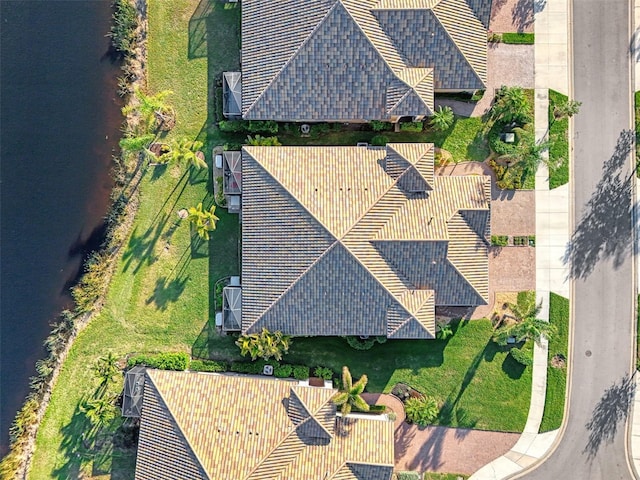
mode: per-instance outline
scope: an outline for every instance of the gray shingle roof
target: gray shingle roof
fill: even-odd
[[[436,305],[477,305],[486,303],[488,296],[488,253],[490,182],[485,176],[443,177],[433,175],[433,146],[429,144],[390,144],[384,147],[246,147],[243,151],[243,177],[242,328],[244,332],[260,331],[263,327],[295,335],[387,335],[396,338],[432,338],[435,326],[434,309]]]
[[[242,109],[244,118],[306,121],[387,119],[392,116],[429,115],[433,112],[433,89],[471,89],[482,88],[486,79],[486,27],[476,15],[484,15],[486,0],[244,0],[242,16]]]

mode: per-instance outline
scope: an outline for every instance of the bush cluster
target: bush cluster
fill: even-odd
[[[277,123],[274,121],[259,121],[227,120],[223,120],[217,123],[221,132],[230,133],[267,133],[274,134],[278,133],[279,128]]]
[[[116,51],[124,55],[132,55],[136,45],[137,14],[134,5],[128,0],[114,0],[113,5],[115,10],[112,16],[113,21],[108,35],[111,39],[112,44]]]
[[[491,150],[498,155],[511,155],[517,152],[516,146],[518,142],[518,138],[517,135],[514,143],[506,143],[500,139],[506,124],[496,121],[488,133],[488,140]]]
[[[188,369],[190,365],[190,357],[187,353],[181,352],[149,354],[140,354],[130,357],[127,362],[128,367],[132,367],[136,365],[144,365],[148,367],[164,370],[183,371]]]
[[[189,368],[191,371],[208,372],[225,372],[229,370],[229,364],[223,361],[205,360],[192,360]]]
[[[258,375],[263,373],[263,369],[265,365],[270,365],[274,367],[273,375],[277,378],[288,378],[292,377],[299,380],[303,380],[308,379],[310,375],[310,371],[309,367],[302,365],[281,364],[273,360],[268,361],[260,360],[253,362],[232,362],[229,368],[230,372]],[[318,371],[318,369],[331,379],[334,372],[326,367],[317,367],[314,371]]]
[[[509,237],[504,235],[491,235],[491,245],[494,246],[498,246],[503,247],[508,245],[508,241]]]
[[[392,125],[390,122],[386,122],[377,120],[373,120],[368,124],[370,125],[372,130],[376,132],[387,131],[391,130]]]
[[[421,122],[405,122],[400,124],[400,130],[406,132],[422,132],[423,130],[424,124]]]
[[[353,348],[357,350],[369,350],[377,343],[384,344],[387,340],[387,336],[379,336],[371,337],[366,339],[362,339],[356,336],[347,336],[344,337],[349,345]]]
[[[528,351],[524,351],[518,348],[513,347],[515,348],[511,348],[509,352],[511,357],[518,363],[525,366],[530,366],[533,364],[533,360],[532,356]]]
[[[395,475],[397,476],[397,480],[420,480],[420,475],[416,472],[399,472]]]

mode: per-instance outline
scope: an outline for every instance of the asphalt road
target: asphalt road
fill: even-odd
[[[633,383],[629,378],[633,358],[634,308],[635,289],[632,244],[632,219],[631,210],[633,178],[630,155],[632,146],[631,85],[631,64],[629,51],[630,27],[630,2],[626,0],[574,0],[573,5],[573,36],[574,98],[583,103],[580,112],[574,119],[573,224],[572,243],[568,251],[571,260],[573,323],[568,423],[558,447],[544,463],[523,477],[529,479],[570,479],[609,480],[633,478],[626,456],[626,422],[633,392]]]

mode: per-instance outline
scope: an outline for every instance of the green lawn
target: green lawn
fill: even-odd
[[[535,42],[535,35],[532,33],[501,33],[501,39],[502,43],[509,44],[526,44],[533,45]]]
[[[640,91],[636,91],[634,95],[634,100],[635,122],[635,127],[636,139],[640,134]],[[637,163],[638,154],[640,151],[640,142],[636,141],[636,161]],[[640,169],[636,168],[636,174],[640,179]]]
[[[485,133],[485,125],[480,118],[474,118],[456,117],[455,122],[449,129],[443,132],[438,132],[428,129],[422,132],[409,132],[405,131],[397,132],[388,131],[380,132],[365,130],[366,126],[359,127],[354,124],[354,129],[348,129],[337,131],[332,131],[307,138],[281,132],[278,136],[283,145],[355,145],[359,142],[370,142],[375,135],[382,135],[388,138],[390,142],[429,142],[434,143],[436,147],[449,151],[452,155],[454,162],[473,161],[484,161],[490,153]]]
[[[528,411],[531,385],[531,367],[523,367],[511,359],[506,348],[501,348],[491,341],[492,325],[487,319],[460,323],[455,334],[449,341],[399,340],[390,340],[367,351],[360,351],[350,348],[344,339],[336,337],[295,338],[288,355],[282,360],[287,363],[303,364],[312,368],[316,366],[328,366],[338,373],[344,364],[349,367],[355,378],[367,373],[369,380],[367,391],[389,393],[396,383],[403,382],[424,393],[436,397],[448,406],[438,420],[440,424],[490,430],[521,431],[525,424]],[[239,360],[238,350],[234,345],[234,337],[223,337],[213,334],[209,337],[204,332],[194,348],[194,355],[220,360]]]
[[[237,253],[239,232],[238,217],[218,210],[218,227],[209,243],[191,242],[188,224],[178,221],[177,210],[203,201],[208,206],[212,200],[209,191],[210,179],[205,175],[188,175],[173,166],[164,171],[149,169],[140,185],[140,205],[131,236],[122,250],[122,256],[102,311],[77,339],[63,368],[38,434],[30,478],[36,480],[48,478],[64,479],[78,476],[79,471],[93,476],[110,471],[113,479],[132,478],[134,459],[129,451],[121,452],[116,448],[106,461],[92,462],[93,454],[79,441],[87,426],[76,408],[83,397],[93,391],[91,366],[98,357],[108,352],[123,356],[131,352],[190,351],[201,330],[211,319],[211,287],[217,278],[239,272]],[[153,93],[167,88],[174,91],[171,101],[177,112],[176,134],[194,136],[200,135],[207,116],[208,58],[188,58],[188,37],[186,27],[199,2],[195,0],[149,1],[150,32],[149,37],[149,88]],[[238,10],[222,10],[220,17],[237,26]],[[232,58],[234,49],[220,49],[219,58]]]
[[[568,132],[568,118],[564,118],[559,120],[555,120],[553,113],[555,105],[567,100],[567,96],[553,90],[549,90],[549,138],[550,142],[549,155],[549,164],[555,166],[550,169],[549,178],[550,189],[556,188],[569,182],[569,155]]]
[[[549,363],[547,370],[547,382],[545,406],[542,422],[540,428],[540,432],[544,432],[554,430],[560,427],[563,419],[566,387],[566,368],[555,368]],[[557,354],[563,355],[565,359],[568,358],[569,310],[569,300],[553,293],[550,293],[549,319],[551,323],[557,326],[558,334],[549,341],[548,358],[549,362]]]

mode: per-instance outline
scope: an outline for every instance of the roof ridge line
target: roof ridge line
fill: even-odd
[[[449,256],[449,245],[453,240],[450,239],[448,242],[447,249],[447,254],[445,258],[451,265],[473,290],[478,296],[486,302],[485,298],[480,293],[476,287],[458,267]],[[464,224],[473,234],[481,240],[483,240],[468,224],[461,214],[459,209],[450,219],[458,215],[459,215],[461,219]],[[447,226],[447,233],[448,231],[448,224]]]
[[[316,25],[305,39],[301,43],[295,51],[281,67],[267,84],[262,91],[248,107],[246,111],[242,116],[247,115],[250,111],[265,94],[267,91],[284,70],[297,56],[301,50],[310,40],[314,34],[326,20],[331,13],[336,7],[340,0],[335,0],[334,4],[330,7],[325,15]]]
[[[387,112],[390,112],[398,106],[413,90],[414,89],[401,79],[398,80],[402,82],[409,87],[408,88],[408,89],[392,107],[387,109]]]
[[[313,419],[330,437],[334,437],[321,423],[315,416],[319,411],[331,401],[333,394],[326,402],[322,403],[316,411],[312,411],[306,403],[296,393],[296,396],[300,402],[306,409],[310,416],[304,421],[299,425],[301,425],[310,419]],[[301,385],[295,385],[290,388],[295,392],[295,387],[305,387]],[[305,388],[315,388],[317,387],[311,387]]]
[[[206,476],[209,480],[211,478],[208,471],[204,466],[203,462],[192,446],[191,440],[189,439],[163,395],[161,391],[157,386],[155,382],[148,373],[149,368],[145,373],[147,378],[149,379],[167,411],[176,427],[184,439],[186,443],[186,448],[191,452],[198,463],[201,470]],[[155,368],[150,370],[156,370]]]
[[[440,3],[431,9],[433,15],[453,44],[460,53],[471,69],[474,73],[477,78],[482,84],[486,86],[488,80],[484,80],[478,72],[473,64],[469,59],[464,51],[460,48],[451,34],[447,28],[440,19],[437,11],[435,10],[443,3]],[[477,18],[473,13],[473,18],[479,22],[482,26],[485,31],[484,26]],[[466,1],[462,1],[467,5],[467,7],[471,10]],[[448,0],[444,0],[445,5]],[[440,7],[440,12],[442,9]]]
[[[337,238],[336,240],[304,270],[295,280],[291,282],[273,302],[264,309],[254,321],[244,330],[247,331],[254,326],[263,318],[265,314],[275,306],[301,279],[303,277],[322,259],[340,242]]]
[[[344,5],[343,0],[337,0],[336,3],[340,3],[349,16],[370,44],[394,75],[396,75],[395,68],[389,62],[386,57],[369,36],[352,14],[348,7]],[[394,43],[393,43],[370,10],[367,9],[367,13],[373,17],[373,21],[376,23],[389,43],[393,51],[395,51],[404,68],[406,68],[407,62]]]
[[[275,451],[283,445],[286,441],[290,439],[297,429],[297,426],[294,426],[283,438],[280,442],[275,445],[263,458],[254,469],[249,472],[244,478],[243,480],[253,480],[253,475]],[[295,452],[297,456],[304,445],[301,440],[297,451]]]

